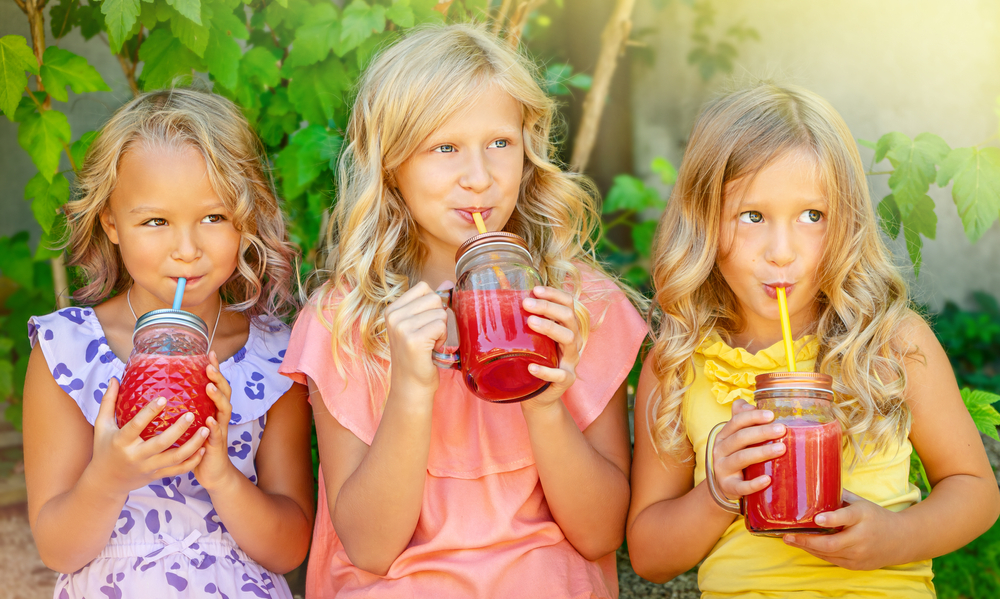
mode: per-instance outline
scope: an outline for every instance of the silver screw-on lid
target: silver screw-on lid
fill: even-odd
[[[148,312],[139,317],[136,323],[132,338],[142,329],[150,326],[168,324],[185,326],[199,332],[204,338],[207,343],[209,339],[207,324],[199,317],[189,312],[183,310],[165,309],[161,309]]]

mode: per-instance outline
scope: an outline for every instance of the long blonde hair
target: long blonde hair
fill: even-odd
[[[248,317],[288,315],[299,304],[291,286],[296,277],[293,265],[297,250],[288,242],[280,208],[269,172],[265,165],[262,145],[239,110],[232,102],[214,94],[188,89],[169,89],[142,94],[121,107],[104,126],[88,151],[76,182],[75,198],[65,206],[68,220],[67,245],[71,257],[70,264],[82,268],[85,284],[73,294],[77,301],[86,305],[96,304],[128,288],[132,281],[116,245],[110,241],[100,224],[100,218],[118,181],[118,169],[124,155],[135,148],[189,146],[198,150],[204,159],[211,184],[232,215],[232,224],[241,235],[237,269],[220,290],[229,310],[244,312]]]
[[[416,282],[425,253],[414,222],[394,184],[394,173],[417,149],[421,143],[487,85],[511,95],[522,106],[525,159],[518,202],[503,230],[521,235],[527,242],[545,284],[567,285],[578,299],[581,291],[580,263],[603,274],[593,255],[593,241],[600,222],[592,183],[581,175],[562,171],[553,161],[554,151],[550,136],[556,106],[537,84],[528,60],[478,27],[470,25],[420,27],[380,53],[362,75],[339,165],[337,203],[331,215],[326,240],[325,281],[319,293],[317,309],[333,334],[333,353],[337,367],[342,373],[341,355],[360,359],[370,384],[387,382],[389,353],[383,316],[385,307]],[[590,326],[587,311],[578,301],[576,310],[584,335]],[[333,317],[328,323],[322,312],[335,305]]]
[[[902,439],[909,427],[910,412],[902,397],[906,382],[903,360],[909,351],[900,345],[899,331],[906,320],[917,317],[909,307],[908,291],[880,237],[861,160],[850,131],[836,110],[820,96],[798,87],[762,83],[720,97],[707,105],[695,123],[674,190],[657,232],[652,273],[659,324],[651,354],[658,385],[648,418],[655,448],[676,457],[684,454],[686,438],[681,411],[682,399],[694,376],[692,357],[706,336],[716,330],[724,336],[740,331],[743,325],[735,296],[717,267],[725,183],[756,174],[789,151],[805,151],[815,156],[829,208],[826,245],[819,269],[818,315],[814,331],[820,343],[817,371],[834,375],[835,409],[857,456],[867,442],[871,451]]]

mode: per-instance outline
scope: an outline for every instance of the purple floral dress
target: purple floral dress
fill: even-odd
[[[292,598],[284,578],[266,570],[241,551],[218,517],[207,492],[198,483],[192,472],[179,476],[161,479],[130,493],[105,549],[89,564],[75,573],[58,575],[54,598],[116,599],[138,597]],[[256,482],[254,458],[265,427],[267,410],[289,389],[293,381],[277,373],[288,345],[289,329],[277,320],[251,327],[247,345],[219,366],[231,385],[233,412],[228,431],[228,452],[234,464],[252,482]],[[32,346],[39,343],[56,383],[71,396],[89,422],[93,425],[110,378],[121,378],[125,366],[110,349],[93,309],[74,307],[29,320],[28,331]]]

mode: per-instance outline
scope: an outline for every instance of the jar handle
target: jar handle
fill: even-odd
[[[710,432],[706,444],[705,471],[705,479],[712,497],[715,502],[719,507],[728,512],[737,515],[743,515],[742,506],[742,501],[739,502],[728,499],[722,491],[718,487],[714,472],[714,461],[713,456],[715,440],[720,428],[724,426],[728,422],[720,422],[713,427]]]
[[[444,352],[432,351],[432,361],[438,368],[446,369],[461,370],[461,365],[460,357],[458,352]],[[435,292],[442,300],[446,308],[451,308],[452,300],[452,289],[444,289]]]

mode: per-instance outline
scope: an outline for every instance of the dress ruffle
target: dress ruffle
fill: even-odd
[[[742,348],[731,348],[715,331],[702,342],[696,351],[705,358],[704,373],[711,386],[711,391],[720,405],[727,405],[740,398],[753,404],[753,393],[755,389],[755,377],[760,371],[769,372],[778,371],[787,369],[787,360],[785,355],[783,342],[778,342],[771,346],[753,354]],[[796,353],[796,362],[814,360],[818,354],[819,348],[818,340],[811,334],[795,341]]]

